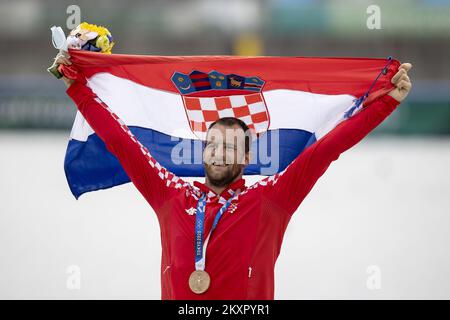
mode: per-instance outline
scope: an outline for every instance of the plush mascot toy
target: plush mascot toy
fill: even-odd
[[[64,44],[59,45],[58,49],[60,49],[60,55],[68,56],[67,48],[71,49],[91,51],[100,53],[111,54],[112,47],[115,45],[111,34],[107,28],[84,22],[71,31]],[[71,66],[58,65],[55,63],[47,70],[58,78],[58,79],[64,76],[71,79],[76,79],[76,70]],[[58,29],[54,26],[52,29],[53,37],[53,41],[56,48],[55,37],[56,35],[53,28]],[[60,27],[58,36],[61,36],[62,29]]]

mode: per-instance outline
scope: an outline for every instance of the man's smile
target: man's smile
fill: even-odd
[[[215,161],[211,163],[211,167],[222,168],[224,168],[228,166],[227,164],[219,162],[215,162]]]

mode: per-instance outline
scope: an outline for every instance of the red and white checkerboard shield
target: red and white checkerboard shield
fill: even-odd
[[[206,138],[206,132],[210,124],[219,119],[225,117],[235,117],[245,122],[253,134],[258,135],[268,130],[269,124],[269,114],[261,93],[252,93],[250,94],[214,97],[195,97],[183,96],[184,104],[190,127],[194,134],[201,139]]]

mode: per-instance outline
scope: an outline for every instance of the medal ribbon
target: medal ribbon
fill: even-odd
[[[231,203],[234,197],[234,194],[228,199],[218,211],[215,217],[211,230],[203,244],[204,228],[204,221],[206,202],[206,195],[207,194],[203,193],[197,204],[196,216],[195,227],[195,269],[204,271],[205,267],[206,257],[206,248],[212,233],[215,229],[223,213],[227,210]]]

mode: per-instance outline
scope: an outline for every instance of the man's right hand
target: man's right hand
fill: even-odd
[[[70,62],[70,57],[68,57],[63,54],[59,53],[55,58],[55,62],[59,65],[63,64],[68,66],[72,64],[71,60]],[[63,76],[61,79],[63,80],[66,85],[67,88],[70,87],[74,80],[70,79],[67,78]]]

